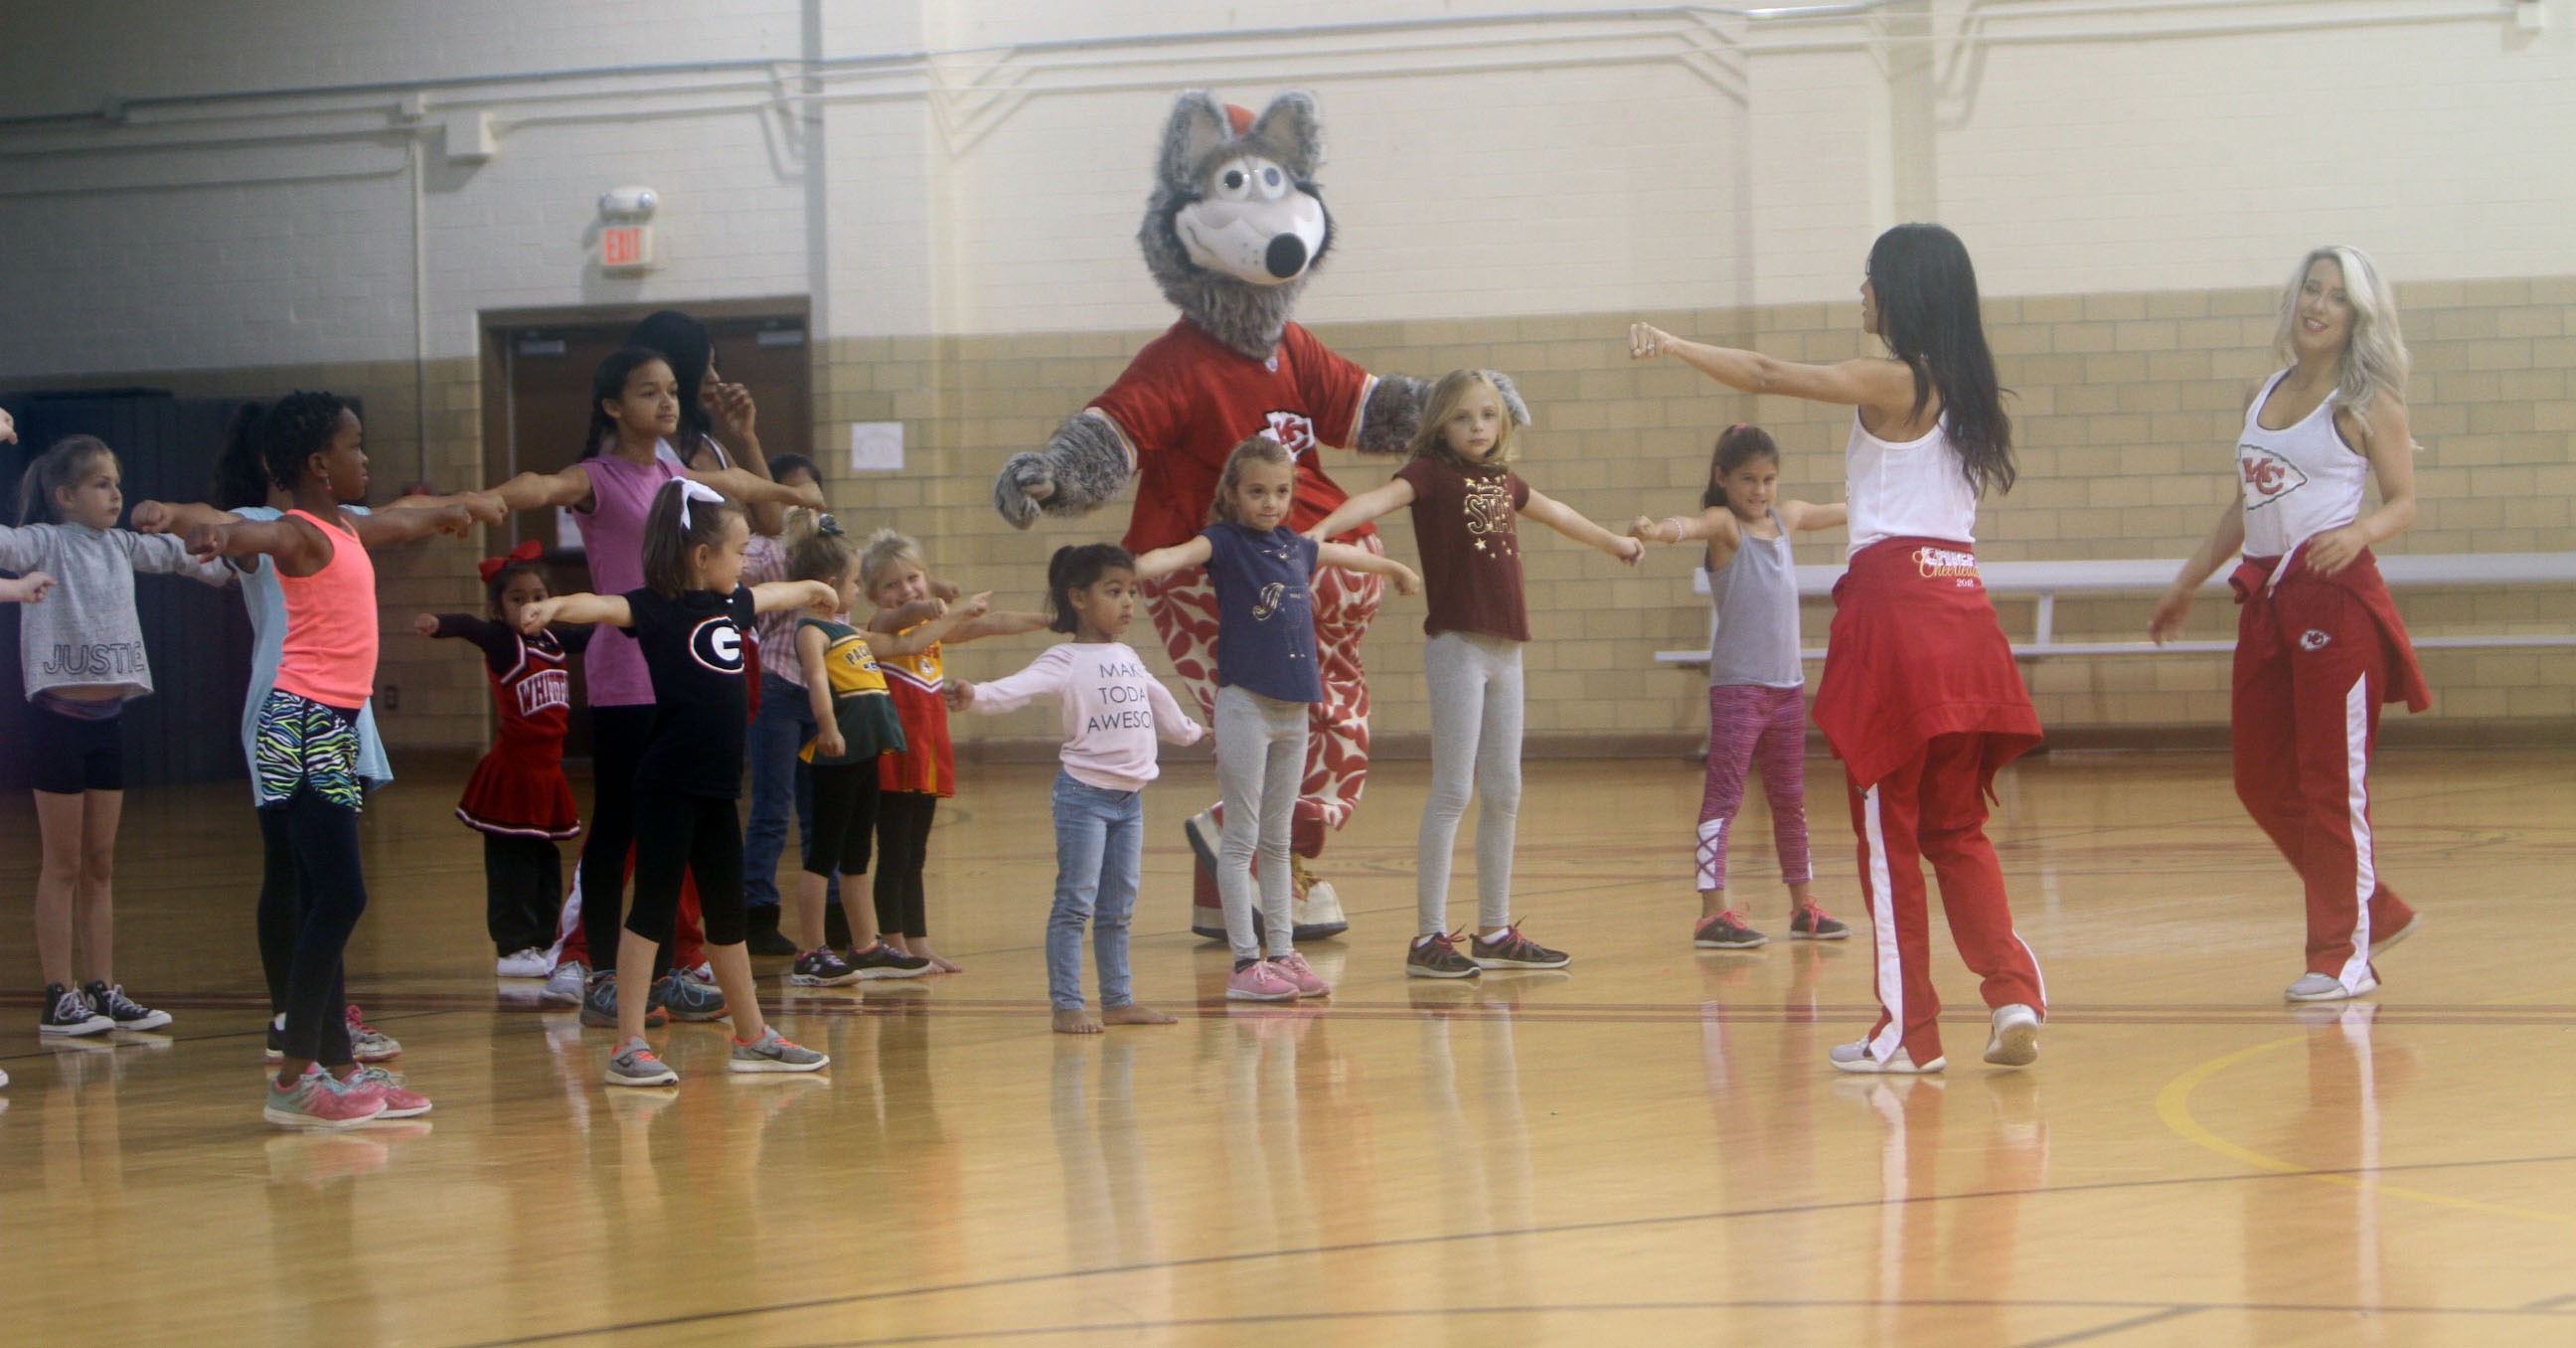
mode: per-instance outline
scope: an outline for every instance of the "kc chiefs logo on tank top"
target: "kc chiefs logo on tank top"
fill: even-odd
[[[2270,505],[2305,485],[2309,478],[2297,466],[2281,455],[2256,444],[2239,443],[2238,456],[2244,487],[2244,508],[2250,511]]]

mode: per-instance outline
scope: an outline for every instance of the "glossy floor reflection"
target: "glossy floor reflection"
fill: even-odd
[[[282,1136],[259,1122],[260,1003],[249,921],[256,843],[238,786],[142,794],[129,807],[120,883],[123,980],[180,1017],[166,1034],[43,1045],[28,991],[1,998],[0,1069],[0,1320],[7,1342],[346,1344],[1600,1344],[1746,1342],[1875,1345],[2567,1344],[2576,1340],[2576,1000],[2564,978],[2576,773],[2558,754],[2392,754],[2376,799],[2386,874],[2429,915],[2427,932],[2381,960],[2385,989],[2365,1005],[2286,1009],[2278,990],[2299,972],[2296,888],[2235,807],[2219,757],[2067,757],[2012,772],[1994,832],[2057,1005],[2035,1070],[2008,1074],[1974,1062],[1984,1020],[1971,981],[1937,940],[1956,1069],[1918,1080],[1836,1077],[1823,1054],[1869,1019],[1867,941],[1695,955],[1688,944],[1695,764],[1532,764],[1523,819],[1519,907],[1537,938],[1575,953],[1574,969],[1442,984],[1402,978],[1421,769],[1385,767],[1328,862],[1353,911],[1353,935],[1311,955],[1340,993],[1326,1006],[1229,1007],[1223,953],[1182,933],[1188,862],[1178,825],[1210,789],[1203,769],[1176,770],[1153,794],[1137,987],[1183,1020],[1080,1040],[1048,1034],[1038,945],[1052,864],[1043,768],[980,769],[934,836],[933,924],[967,973],[907,986],[799,991],[771,1003],[784,1028],[835,1057],[817,1078],[728,1078],[720,1030],[678,1026],[662,1035],[682,1088],[611,1093],[597,1083],[607,1039],[488,975],[478,850],[446,814],[454,784],[413,778],[380,800],[365,829],[375,902],[353,951],[352,989],[438,1108],[424,1119],[333,1136]],[[33,822],[23,799],[0,805],[0,893],[32,885]],[[1859,918],[1840,819],[1819,809],[1820,898]],[[1781,925],[1769,857],[1739,852],[1736,874],[1759,925]],[[1816,797],[1837,800],[1838,769],[1816,762]]]

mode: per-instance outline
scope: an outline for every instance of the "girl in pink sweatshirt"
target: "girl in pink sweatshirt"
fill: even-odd
[[[1059,869],[1046,944],[1055,1031],[1091,1035],[1107,1024],[1166,1024],[1175,1018],[1134,1001],[1129,981],[1128,928],[1139,881],[1143,824],[1142,789],[1158,775],[1156,738],[1187,746],[1206,733],[1147,670],[1141,657],[1120,640],[1132,620],[1137,586],[1133,557],[1115,544],[1060,547],[1049,562],[1050,627],[1075,639],[1051,648],[1018,674],[980,685],[951,677],[943,692],[952,709],[1005,713],[1039,698],[1053,698],[1061,707],[1065,738],[1053,799]],[[1080,976],[1080,942],[1088,921],[1101,985],[1101,1016],[1095,1020],[1086,1009]]]

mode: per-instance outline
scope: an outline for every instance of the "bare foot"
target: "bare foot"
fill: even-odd
[[[962,966],[940,954],[925,940],[910,941],[910,954],[931,961],[933,972],[948,974],[962,972]]]
[[[1113,1025],[1136,1024],[1176,1024],[1176,1018],[1172,1015],[1141,1004],[1132,1004],[1114,1008],[1105,1008],[1102,1014],[1102,1023]]]
[[[1101,1021],[1092,1018],[1085,1009],[1056,1010],[1053,1015],[1053,1028],[1056,1033],[1080,1035],[1100,1034],[1104,1031]]]

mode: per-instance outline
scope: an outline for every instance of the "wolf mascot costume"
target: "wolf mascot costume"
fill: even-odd
[[[995,481],[995,506],[1015,527],[1028,528],[1042,512],[1077,516],[1109,503],[1134,479],[1138,489],[1125,545],[1137,553],[1186,541],[1205,526],[1222,465],[1237,442],[1264,433],[1288,448],[1300,463],[1290,528],[1308,529],[1346,500],[1315,452],[1324,445],[1383,455],[1401,452],[1412,435],[1429,387],[1416,377],[1372,375],[1331,351],[1289,316],[1334,237],[1315,177],[1323,147],[1312,99],[1302,92],[1283,93],[1258,117],[1196,90],[1180,97],[1164,130],[1153,192],[1137,237],[1152,276],[1183,317],[1139,352],[1116,383],[1058,429],[1041,449],[1010,458]],[[1312,585],[1324,700],[1313,708],[1308,767],[1294,815],[1293,855],[1318,856],[1328,831],[1344,825],[1362,793],[1369,743],[1367,687],[1357,647],[1384,594],[1382,577],[1324,568]],[[1143,586],[1149,615],[1187,689],[1212,725],[1217,602],[1203,567]],[[1219,829],[1204,811],[1186,826],[1199,864],[1191,927],[1205,937],[1225,936],[1212,874]],[[1299,941],[1337,934],[1348,926],[1331,886],[1306,871],[1296,862],[1295,936]],[[1338,541],[1382,552],[1373,527],[1364,526]],[[1506,382],[1501,387],[1516,422],[1528,417]]]

